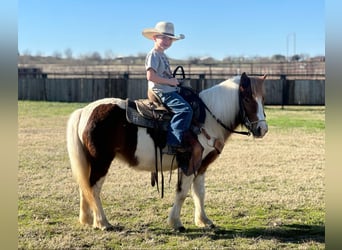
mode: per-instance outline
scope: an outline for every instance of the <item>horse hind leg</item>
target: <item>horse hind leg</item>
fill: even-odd
[[[85,179],[79,182],[80,188],[80,209],[79,220],[81,224],[91,225],[95,228],[98,228],[102,230],[111,230],[113,227],[108,221],[105,215],[100,197],[100,193],[102,188],[102,186],[105,180],[105,176],[103,176],[92,186],[90,186],[89,178]]]
[[[93,226],[94,228],[98,228],[102,230],[111,230],[114,228],[108,221],[105,215],[102,205],[100,194],[105,178],[106,177],[101,177],[92,188],[93,190],[93,195],[95,203],[92,210],[93,210]]]
[[[99,197],[104,178],[104,176],[91,187],[90,183],[91,165],[85,153],[83,145],[78,136],[78,128],[79,120],[82,110],[80,109],[72,113],[68,121],[67,128],[67,146],[72,172],[75,179],[79,186],[80,198],[80,209],[79,220],[81,224],[87,224],[100,229],[108,229],[112,227],[108,222],[103,211],[101,202]],[[90,213],[93,212],[93,215]]]
[[[92,211],[88,202],[81,188],[79,188],[80,198],[80,205],[79,220],[81,224],[86,225],[92,225],[93,223],[93,218]]]
[[[67,147],[71,168],[72,174],[76,181],[79,186],[80,202],[80,207],[79,220],[81,224],[85,224],[92,225],[93,221],[89,202],[87,201],[85,189],[86,186],[89,186],[86,181],[90,174],[90,170],[89,163],[86,158],[84,152],[82,143],[78,136],[78,130],[80,117],[82,113],[82,109],[77,109],[79,110],[74,111],[69,118],[67,126]]]
[[[79,182],[81,190],[80,211],[80,223],[91,224],[94,228],[98,228],[102,230],[112,230],[113,226],[109,223],[104,212],[100,196],[101,190],[107,174],[108,169],[112,160],[104,161],[97,159],[93,159],[88,163],[89,169],[89,174],[83,176]]]
[[[204,206],[205,190],[205,175],[203,174],[199,174],[201,175],[196,176],[193,182],[192,193],[192,195],[195,207],[195,215],[194,217],[196,226],[201,227],[207,227],[211,228],[215,227],[215,226],[212,221],[208,218],[205,212]]]

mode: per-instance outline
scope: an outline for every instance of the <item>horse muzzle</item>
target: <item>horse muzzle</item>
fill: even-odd
[[[268,131],[268,127],[266,122],[264,119],[253,124],[252,125],[251,131],[253,135],[253,137],[258,138],[263,138]]]

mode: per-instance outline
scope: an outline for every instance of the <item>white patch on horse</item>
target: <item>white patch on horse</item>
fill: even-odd
[[[256,100],[258,105],[257,115],[258,119],[258,126],[260,129],[260,135],[263,136],[267,133],[268,129],[267,122],[266,124],[266,119],[264,111],[263,104],[261,98],[257,98]]]
[[[209,141],[202,133],[198,135],[198,139],[201,144],[204,148],[203,154],[202,158],[206,158],[207,154],[214,150],[213,144],[213,140],[218,139],[224,142],[227,136],[227,132],[216,120],[213,115],[218,118],[225,124],[230,125],[228,122],[233,120],[239,107],[239,101],[237,92],[239,91],[238,89],[240,78],[239,76],[227,80],[209,89],[204,90],[199,94],[201,98],[208,107],[213,114],[212,116],[206,109],[206,119],[203,127],[205,128],[206,132],[210,135],[211,139]]]
[[[154,143],[151,137],[147,132],[147,129],[145,128],[138,127],[138,129],[137,138],[138,138],[136,151],[135,154],[138,160],[138,166],[134,166],[139,170],[146,171],[151,171],[149,172],[155,171],[155,148]],[[163,154],[163,159],[162,166],[161,166],[160,157],[160,152],[158,147],[157,149],[158,167],[158,171],[161,171],[161,167],[162,167],[164,172],[165,171],[169,171],[171,167],[173,157],[169,155]],[[177,168],[176,167],[176,164],[174,163],[173,169]]]
[[[151,151],[152,148],[154,148],[154,144],[152,139],[148,133],[147,135],[147,129],[145,128],[138,127],[137,138],[138,138],[136,152],[135,151],[135,155],[137,158],[139,163],[138,164],[139,170],[151,170],[151,169],[154,165],[154,155]]]

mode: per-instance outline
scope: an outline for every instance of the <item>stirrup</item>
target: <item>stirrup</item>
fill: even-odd
[[[191,147],[175,146],[177,147],[173,146],[167,145],[166,150],[165,150],[161,153],[171,155],[176,155],[178,153],[182,153],[191,152]]]

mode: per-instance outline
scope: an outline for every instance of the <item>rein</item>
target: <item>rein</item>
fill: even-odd
[[[251,134],[250,130],[252,123],[251,124],[246,116],[244,111],[239,113],[242,115],[242,113],[243,113],[243,120],[246,121],[246,119],[249,123],[249,124],[250,125],[246,126],[246,123],[244,124],[248,129],[247,133],[246,131],[237,131],[230,128],[223,123],[220,119],[215,116],[203,101],[202,102],[204,106],[215,120],[225,129],[230,132],[233,133],[244,135],[250,136]],[[240,110],[244,108],[241,107],[241,101],[240,104]],[[258,122],[257,120],[256,122]],[[254,121],[253,123],[255,123]]]

